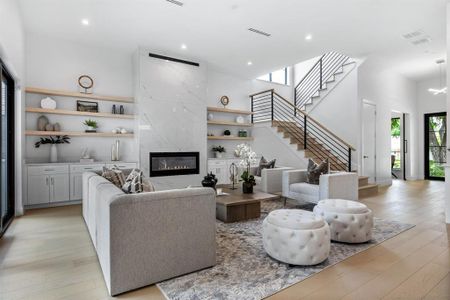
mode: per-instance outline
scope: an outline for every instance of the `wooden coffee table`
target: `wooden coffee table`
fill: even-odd
[[[223,192],[230,195],[216,196],[216,218],[226,223],[242,221],[260,217],[261,209],[261,201],[266,200],[279,199],[281,196],[255,191],[251,194],[243,194],[241,189],[232,190],[228,188],[223,188]]]

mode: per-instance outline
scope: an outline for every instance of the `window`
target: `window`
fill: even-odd
[[[265,81],[272,82],[284,85],[289,85],[289,79],[290,81],[289,75],[289,71],[287,67],[284,68],[267,74],[266,74],[257,78],[257,79]]]
[[[15,85],[14,80],[0,60],[0,102],[0,159],[0,237],[6,229],[14,217],[15,207],[15,198],[14,189],[15,185],[14,178],[14,110]]]
[[[391,166],[392,170],[400,170],[401,168],[401,135],[400,118],[396,117],[397,118],[391,118]]]
[[[446,139],[447,141],[446,128],[447,130],[446,112],[425,114],[425,122],[424,126],[425,144],[424,154],[425,158],[425,179],[436,180],[445,180],[445,173],[444,166],[446,163],[447,146]]]

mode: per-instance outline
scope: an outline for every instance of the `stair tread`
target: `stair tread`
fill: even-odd
[[[378,184],[367,184],[369,185],[361,186],[360,185],[359,190],[363,190],[367,189],[378,188]]]

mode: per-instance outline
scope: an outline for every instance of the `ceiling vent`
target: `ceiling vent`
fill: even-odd
[[[401,35],[403,36],[403,38],[407,39],[407,40],[416,38],[424,34],[422,30],[419,30],[415,31]]]
[[[425,38],[421,38],[416,40],[412,40],[411,43],[412,44],[416,46],[419,45],[428,43],[432,40],[431,39],[430,37],[423,37]]]
[[[165,0],[168,2],[178,6],[183,6],[184,4],[185,3],[175,0]]]
[[[249,28],[248,30],[254,33],[258,34],[268,37],[272,36],[271,35],[271,34],[254,28]]]
[[[423,45],[431,42],[431,37],[422,30],[415,30],[417,31],[410,32],[402,35],[403,38],[408,41],[411,45],[416,46]]]

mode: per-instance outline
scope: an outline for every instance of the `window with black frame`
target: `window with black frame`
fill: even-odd
[[[1,81],[0,98],[1,103],[0,107],[1,111],[0,128],[0,203],[0,236],[4,233],[14,216],[15,212],[15,191],[14,155],[14,114],[15,92],[15,83],[13,78],[10,74],[0,59],[0,83]]]
[[[437,113],[425,114],[425,122],[424,126],[425,140],[425,147],[424,151],[425,157],[425,178],[432,180],[445,180],[445,175],[444,166],[446,163],[446,143],[447,136],[446,131],[447,126],[446,121],[446,112]]]

